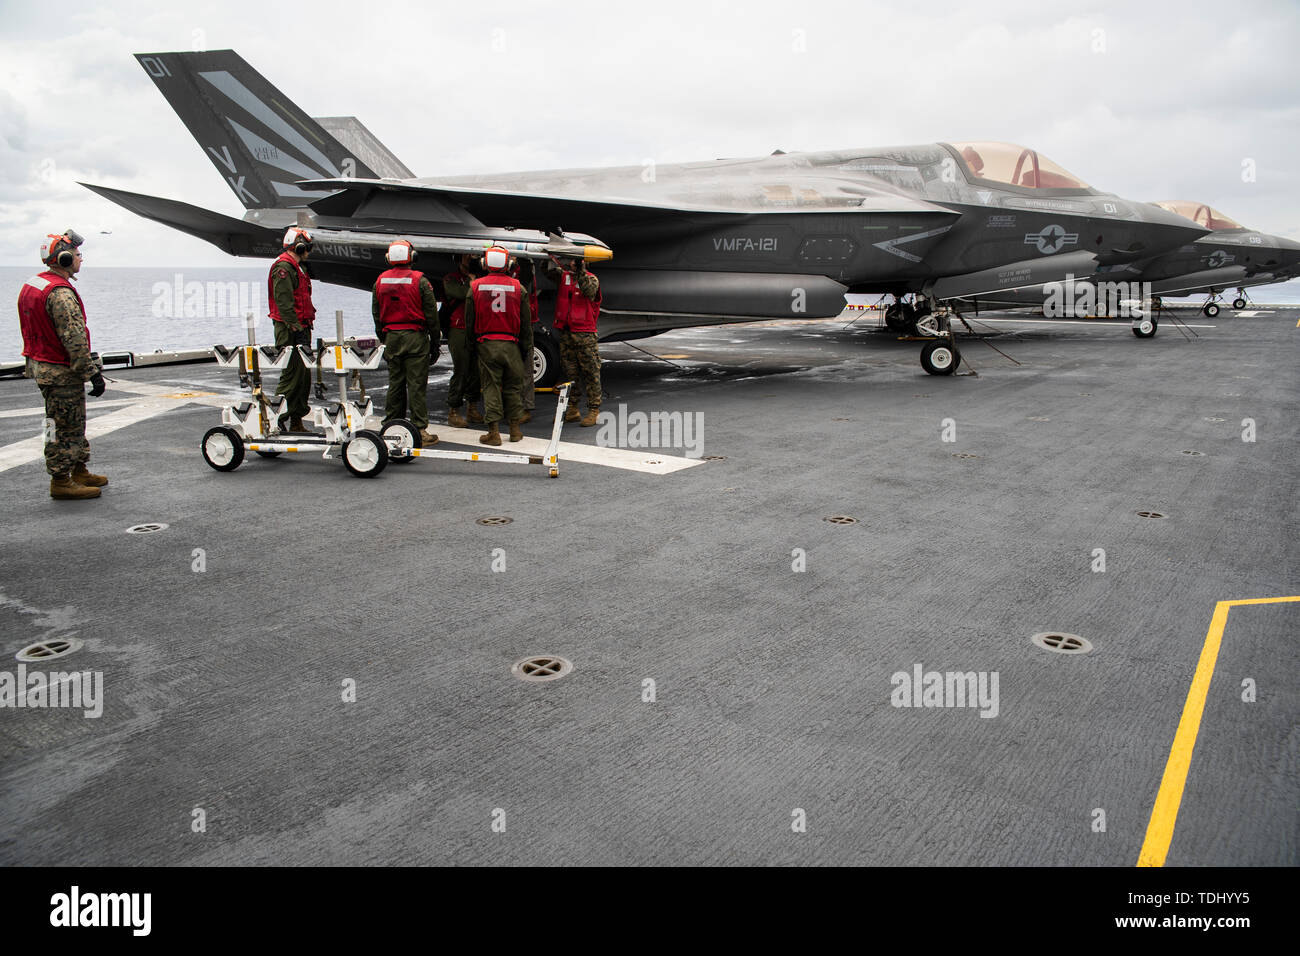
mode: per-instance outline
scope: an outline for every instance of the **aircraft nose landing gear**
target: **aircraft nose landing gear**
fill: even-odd
[[[959,366],[961,361],[961,355],[950,335],[947,339],[939,339],[927,343],[921,351],[920,360],[922,366],[927,373],[934,375],[952,375]]]

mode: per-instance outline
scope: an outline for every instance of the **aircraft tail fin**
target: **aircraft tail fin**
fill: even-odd
[[[326,178],[324,172],[336,177],[373,178],[376,173],[232,50],[139,54],[135,56],[247,210],[300,208],[330,193],[296,187],[298,180]]]
[[[395,179],[414,179],[416,174],[407,167],[366,127],[354,116],[341,117],[317,117],[316,121],[328,133],[380,177]]]

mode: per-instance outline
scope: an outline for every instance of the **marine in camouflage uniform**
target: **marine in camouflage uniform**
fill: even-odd
[[[23,327],[25,366],[25,377],[34,379],[42,394],[45,406],[44,453],[47,471],[51,477],[50,495],[57,499],[97,498],[109,479],[86,470],[91,451],[86,436],[86,382],[93,383],[92,395],[102,395],[105,389],[101,365],[91,351],[85,313],[78,296],[70,286],[58,285],[44,295],[44,310],[54,334],[68,358],[68,363],[32,357],[50,353],[40,348],[31,319],[43,320],[37,315],[21,320],[25,299],[35,309],[51,281],[70,280],[81,267],[80,238],[68,230],[77,241],[75,245],[62,236],[51,246],[43,247],[50,270],[27,281],[19,299],[20,321]],[[54,265],[60,253],[64,253],[66,266]]]
[[[600,286],[598,278],[586,269],[582,260],[567,259],[563,269],[553,261],[548,264],[548,274],[557,285],[556,316],[553,326],[558,333],[560,356],[565,378],[574,383],[564,421],[580,420],[582,426],[596,425],[602,397],[600,378],[600,360],[596,327],[600,298]],[[575,320],[566,304],[566,289],[576,287],[576,294],[570,293],[574,299],[581,296],[591,305],[582,307],[589,317],[581,324],[590,327],[575,329],[571,327]],[[579,395],[586,395],[587,415],[581,417],[578,411]]]
[[[464,325],[464,307],[474,275],[472,271],[472,256],[463,255],[457,270],[446,275],[443,280],[445,307],[448,313],[448,348],[454,365],[447,392],[448,422],[453,428],[484,422],[479,408],[481,386],[474,344],[467,335]],[[468,416],[462,416],[459,408],[468,402]]]

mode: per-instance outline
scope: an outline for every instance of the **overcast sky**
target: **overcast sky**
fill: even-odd
[[[77,185],[79,180],[177,199],[239,217],[242,207],[131,54],[232,47],[310,115],[356,115],[419,176],[696,160],[787,151],[982,139],[1008,140],[1036,148],[1097,188],[1134,199],[1184,198],[1207,202],[1253,228],[1300,239],[1300,41],[1300,4],[1294,0],[1213,2],[925,2],[678,2],[384,4],[317,0],[311,4],[114,2],[56,5],[0,0],[0,265],[35,265],[41,237],[70,226],[87,235],[87,265],[222,266],[235,261],[203,242],[138,218]],[[1255,182],[1242,181],[1245,160],[1254,161]]]

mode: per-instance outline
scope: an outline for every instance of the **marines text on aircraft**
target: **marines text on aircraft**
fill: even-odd
[[[1004,143],[948,143],[787,154],[671,165],[562,170],[418,180],[354,118],[313,121],[233,52],[139,54],[139,60],[248,211],[242,221],[175,201],[91,185],[96,192],[139,214],[214,243],[234,255],[273,257],[286,224],[308,225],[316,238],[312,272],[322,280],[368,289],[383,266],[382,254],[394,234],[409,238],[421,254],[442,254],[450,271],[454,255],[499,243],[518,255],[570,254],[596,262],[618,251],[617,261],[602,268],[601,339],[633,339],[684,326],[779,318],[822,318],[841,313],[846,292],[911,295],[916,304],[897,304],[892,318],[938,337],[922,350],[922,366],[936,374],[952,373],[961,359],[947,329],[946,300],[1024,289],[1144,259],[1184,246],[1209,231],[1163,209],[1100,192],[1033,150]],[[539,351],[553,349],[547,336],[538,335]]]

